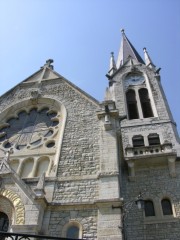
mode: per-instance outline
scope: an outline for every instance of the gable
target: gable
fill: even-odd
[[[39,82],[43,80],[44,79],[56,79],[60,77],[61,76],[50,69],[51,68],[45,67],[47,68],[42,68],[38,71],[36,72],[32,75],[23,81],[24,82],[28,83],[31,82],[36,82],[40,81]]]

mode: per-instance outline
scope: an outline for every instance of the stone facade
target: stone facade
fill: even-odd
[[[13,232],[31,233],[59,237],[67,237],[93,240],[142,239],[155,239],[162,240],[167,239],[178,240],[180,236],[179,232],[180,224],[180,201],[179,182],[180,164],[179,166],[180,149],[178,133],[161,85],[159,73],[151,62],[146,65],[133,49],[128,45],[129,41],[123,33],[124,48],[131,55],[125,59],[120,51],[117,70],[112,54],[110,70],[107,76],[109,80],[109,86],[106,92],[105,101],[100,103],[53,70],[52,60],[48,60],[44,66],[38,71],[6,93],[0,99],[0,175],[1,179],[0,200],[0,208],[1,230],[7,230],[2,226],[8,225],[8,230]],[[150,201],[154,206],[154,214],[147,216],[147,209],[138,211],[135,202],[138,198],[140,191],[145,202]],[[164,214],[161,203],[164,198],[171,204],[172,212]]]

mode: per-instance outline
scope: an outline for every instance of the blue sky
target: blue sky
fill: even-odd
[[[155,65],[162,68],[161,73],[161,80],[174,117],[179,129],[180,129],[180,114],[178,101],[180,103],[180,63],[179,59],[180,49],[180,0],[5,0],[0,2],[0,30],[1,34],[0,47],[0,68],[1,72],[0,81],[1,85],[0,90],[0,95],[20,82],[36,71],[50,58],[54,59],[54,67],[56,71],[100,101],[104,99],[104,93],[108,82],[105,75],[108,72],[110,52],[114,51],[116,59],[119,50],[121,37],[120,29],[124,28],[127,36],[143,58],[143,47],[146,47]]]

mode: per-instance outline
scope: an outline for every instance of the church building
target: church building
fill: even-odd
[[[175,122],[172,115],[162,86],[164,81],[160,77],[160,68],[156,68],[145,47],[143,60],[122,30],[122,38],[118,58],[116,63],[112,52],[110,60],[110,67],[107,75],[108,82],[104,100],[100,102],[76,86],[53,69],[53,59],[48,59],[43,67],[0,97],[0,232],[43,235],[61,238],[95,240],[150,240],[154,239],[163,240],[180,240],[180,142]]]

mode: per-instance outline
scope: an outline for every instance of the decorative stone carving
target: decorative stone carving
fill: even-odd
[[[31,99],[33,104],[37,104],[37,100],[40,96],[40,90],[39,89],[35,89],[31,91]]]
[[[15,214],[16,218],[15,220],[15,224],[19,225],[23,225],[25,221],[25,210],[24,205],[21,200],[21,199],[18,194],[14,193],[12,190],[2,189],[0,191],[0,195],[4,196],[5,197],[11,201],[15,209]]]
[[[113,118],[117,118],[119,117],[119,113],[116,109],[115,104],[115,102],[111,100],[107,100],[107,101],[102,102],[100,105],[101,110],[97,111],[98,120],[99,119],[103,119],[104,125],[104,127],[106,131],[111,130],[113,126],[112,124],[112,120]]]
[[[43,172],[39,179],[37,186],[34,190],[35,193],[37,197],[42,197],[40,198],[44,197],[45,193],[44,187],[45,183],[45,172]]]

